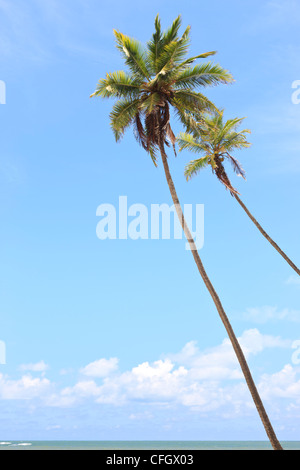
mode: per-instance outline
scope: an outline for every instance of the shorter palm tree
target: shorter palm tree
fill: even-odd
[[[225,170],[223,163],[226,160],[232,164],[234,172],[245,179],[245,172],[236,158],[231,155],[232,151],[238,149],[246,148],[251,145],[247,140],[247,134],[250,133],[249,129],[244,129],[238,133],[237,130],[244,118],[239,118],[229,119],[224,123],[223,117],[224,111],[222,110],[212,115],[195,117],[196,120],[190,128],[192,133],[180,133],[177,139],[180,150],[187,149],[193,152],[205,154],[204,156],[189,162],[185,169],[185,175],[188,180],[202,169],[209,166],[222,184],[229,190],[231,195],[235,198],[258,229],[262,234],[294,270],[300,276],[300,271],[297,267],[275,242],[265,231],[240,199],[238,191],[232,185]]]

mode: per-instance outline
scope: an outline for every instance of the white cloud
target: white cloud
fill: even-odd
[[[298,380],[299,372],[299,368],[294,367],[290,364],[286,364],[280,371],[270,375],[268,374],[264,374],[259,385],[259,389],[264,398],[269,400],[280,397],[281,398],[287,398],[291,400],[294,400],[294,404],[300,405],[300,377]]]
[[[67,408],[75,406],[78,402],[78,399],[75,395],[71,396],[66,395],[68,396],[63,395],[60,391],[60,393],[51,393],[45,397],[44,398],[44,404],[46,407],[63,408]]]
[[[278,336],[266,335],[262,334],[256,329],[251,329],[245,331],[242,336],[240,341],[243,349],[246,355],[257,354],[265,349],[270,348],[286,348],[290,347],[291,342],[288,340],[284,340]]]
[[[228,379],[237,379],[243,377],[235,354],[230,341],[227,337],[220,345],[202,352],[197,347],[195,342],[190,342],[186,344],[182,350],[178,353],[170,356],[175,361],[189,366],[191,372],[197,379],[209,379],[213,380]],[[290,347],[291,341],[282,340],[281,338],[267,335],[263,335],[255,328],[245,331],[238,339],[244,353],[247,358],[251,355],[257,354],[267,348],[278,347]]]
[[[29,375],[24,375],[18,380],[13,380],[6,377],[2,374],[0,374],[0,398],[3,399],[13,400],[18,399],[29,399],[38,398],[43,396],[50,391],[51,385],[49,380],[45,378],[34,378]]]
[[[90,381],[81,381],[77,383],[74,387],[68,387],[62,390],[61,395],[64,396],[70,396],[75,395],[79,397],[96,397],[99,395],[100,391],[100,387],[92,380]]]
[[[146,411],[138,413],[132,413],[129,415],[129,419],[132,420],[139,420],[143,421],[146,420],[150,420],[153,418],[153,414],[150,412],[146,410]]]
[[[248,308],[244,314],[243,313],[243,318],[246,320],[261,324],[265,323],[269,321],[282,321],[282,320],[299,323],[300,321],[300,310],[289,309],[287,308],[279,309],[275,306],[264,306],[260,307]]]
[[[146,361],[128,370],[121,372],[118,368],[118,358],[100,359],[89,364],[79,371],[81,377],[75,384],[61,387],[45,378],[34,378],[30,375],[25,375],[16,381],[0,374],[0,398],[4,400],[13,399],[30,399],[42,406],[67,408],[90,403],[98,405],[111,405],[131,409],[128,420],[143,419],[132,407],[136,404],[146,404],[153,410],[157,407],[172,408],[181,406],[204,413],[216,410],[224,416],[240,415],[253,410],[253,403],[229,339],[224,339],[220,345],[202,351],[195,341],[190,341],[177,354],[170,354],[151,363]],[[299,370],[295,365],[286,365],[283,370],[271,375],[264,374],[257,381],[264,399],[273,401],[289,398],[289,406],[300,406],[300,385]],[[263,334],[254,328],[246,331],[238,338],[247,359],[262,352],[267,348],[291,347],[291,342],[278,337]],[[22,367],[38,370],[44,370],[46,365],[42,362]],[[149,413],[146,419],[152,419]]]
[[[24,364],[20,365],[19,369],[23,371],[41,372],[45,372],[48,368],[49,366],[42,360],[36,363],[26,364]]]
[[[112,358],[108,359],[102,358],[100,359],[95,361],[91,363],[84,367],[80,370],[81,374],[92,377],[98,377],[98,378],[107,376],[118,368],[118,358]]]
[[[289,285],[293,285],[300,286],[300,277],[295,275],[292,275],[284,282]]]
[[[61,425],[50,425],[46,427],[46,430],[56,430],[61,429]]]
[[[219,346],[202,351],[198,347],[195,341],[188,342],[178,354],[169,354],[164,358],[151,363],[147,362],[142,363],[123,373],[119,372],[103,378],[102,384],[98,385],[94,380],[88,381],[80,381],[72,387],[68,387],[61,392],[61,398],[67,399],[68,404],[77,402],[84,399],[92,399],[101,404],[111,404],[119,406],[138,401],[160,405],[182,405],[204,411],[228,406],[239,407],[241,403],[251,402],[240,368],[229,340],[225,339]],[[262,334],[256,329],[251,329],[244,332],[239,339],[247,359],[252,355],[258,354],[267,348],[289,347],[290,343],[280,338]],[[61,406],[61,400],[57,396],[57,403]]]
[[[240,378],[241,376],[237,360],[229,340],[225,339],[219,346],[201,352],[194,341],[187,343],[179,353],[171,355],[170,356],[175,362],[183,364],[189,368],[189,373],[194,379],[201,380],[210,380],[233,379]]]

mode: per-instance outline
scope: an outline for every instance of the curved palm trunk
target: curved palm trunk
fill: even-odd
[[[175,208],[183,230],[191,248],[194,259],[200,274],[211,296],[227,332],[239,362],[247,384],[267,434],[274,450],[283,450],[278,440],[270,422],[254,382],[250,371],[241,348],[217,294],[205,270],[199,255],[191,233],[186,223],[179,201],[173,181],[170,172],[167,160],[167,156],[164,149],[164,144],[160,141],[159,145],[166,178]]]
[[[254,217],[250,212],[245,205],[241,200],[238,195],[239,193],[233,188],[222,163],[219,157],[215,155],[215,160],[217,164],[217,168],[215,172],[219,180],[224,184],[227,189],[229,189],[230,193],[237,201],[241,206],[251,220],[262,234],[277,251],[295,271],[300,276],[300,271],[297,267],[281,249],[269,235],[265,231]]]
[[[298,275],[300,275],[300,271],[297,267],[281,249],[275,242],[265,231],[254,217],[247,208],[236,193],[232,194],[255,225],[262,234],[277,251],[286,261],[295,271]]]

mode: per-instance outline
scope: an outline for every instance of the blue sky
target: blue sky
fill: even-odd
[[[299,265],[299,154],[300,106],[292,102],[293,82],[300,79],[299,4],[296,0],[250,1],[160,1],[105,4],[95,0],[0,0],[0,78],[6,85],[6,105],[0,105],[0,205],[1,227],[0,339],[6,348],[6,363],[0,366],[0,440],[15,439],[266,439],[265,435],[218,316],[183,240],[98,240],[96,209],[102,203],[118,204],[119,196],[126,195],[130,204],[172,204],[161,164],[156,169],[130,132],[116,145],[107,120],[112,103],[89,98],[99,80],[108,72],[124,68],[114,44],[113,28],[146,42],[151,37],[155,15],[159,13],[165,28],[181,13],[183,26],[191,24],[191,55],[217,49],[213,59],[234,74],[235,84],[205,90],[208,97],[225,110],[225,117],[246,117],[245,126],[251,129],[251,148],[236,154],[247,174],[246,182],[231,175],[242,199],[283,250]],[[183,151],[176,159],[170,154],[170,167],[182,204],[205,204],[205,243],[199,253],[242,345],[271,420],[280,439],[300,440],[300,370],[296,346],[300,338],[299,278],[255,228],[241,209],[208,170],[187,184],[183,176],[184,167],[192,156]]]

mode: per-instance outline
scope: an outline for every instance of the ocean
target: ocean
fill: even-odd
[[[118,450],[122,451],[133,450],[137,451],[142,450],[208,450],[272,450],[271,444],[267,441],[4,441],[0,443],[0,450],[99,450]],[[280,443],[285,450],[300,450],[300,441],[284,441]]]

